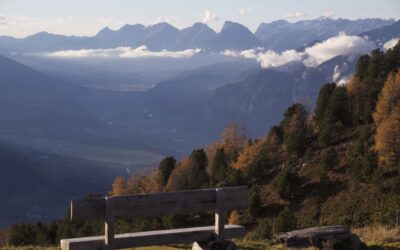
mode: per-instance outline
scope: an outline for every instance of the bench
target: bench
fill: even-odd
[[[195,242],[199,244],[214,242],[227,242],[226,239],[230,239],[243,237],[245,233],[245,228],[238,225],[225,225],[226,218],[225,215],[227,211],[237,209],[245,209],[248,205],[248,188],[244,186],[223,188],[194,190],[176,192],[121,196],[116,196],[88,199],[80,199],[71,201],[71,221],[95,219],[96,220],[104,220],[105,226],[105,236],[100,236],[86,237],[67,239],[61,239],[61,250],[121,249],[124,248],[173,244],[183,244]],[[152,231],[114,235],[114,223],[117,218],[132,218],[178,214],[204,213],[205,212],[215,212],[215,225],[211,226]]]

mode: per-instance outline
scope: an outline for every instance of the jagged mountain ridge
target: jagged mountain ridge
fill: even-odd
[[[340,32],[345,32],[349,34],[358,34],[393,24],[394,19],[360,19],[356,20],[320,18],[320,19],[301,21],[293,23],[283,20],[279,20],[267,24],[262,22],[255,33],[239,23],[226,21],[221,31],[217,33],[204,23],[196,23],[190,27],[180,30],[165,22],[147,26],[139,24],[131,25],[127,24],[117,30],[112,30],[107,27],[99,31],[96,35],[91,37],[58,35],[45,32],[40,32],[21,39],[4,36],[0,36],[0,52],[4,53],[17,52],[37,52],[65,50],[112,48],[124,46],[135,47],[145,45],[151,50],[181,50],[191,48],[198,48],[206,50],[217,51],[228,49],[248,49],[260,46],[270,49],[281,50],[297,48],[318,40],[323,40],[336,35]]]

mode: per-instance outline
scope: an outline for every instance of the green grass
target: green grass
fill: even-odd
[[[250,241],[238,243],[238,249],[245,250],[280,250],[287,249],[282,244],[274,245],[269,244],[271,243],[260,241]],[[132,250],[176,250],[191,249],[191,246],[174,245],[172,246],[158,246],[135,248],[130,249]],[[29,246],[25,246],[23,247],[0,247],[0,250],[57,250],[61,249],[57,247],[51,247]],[[400,242],[393,243],[387,243],[385,244],[375,243],[368,246],[372,249],[392,250],[396,250],[400,249]],[[310,247],[302,250],[315,250],[315,248]],[[302,249],[296,248],[296,250],[300,250]]]

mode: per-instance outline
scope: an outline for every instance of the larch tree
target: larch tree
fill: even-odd
[[[376,106],[376,111],[372,114],[377,127],[375,141],[375,149],[378,151],[379,161],[383,166],[392,166],[400,164],[400,71],[389,75],[379,96],[378,102]]]
[[[378,152],[379,157],[379,161],[382,165],[387,166],[398,166],[400,163],[400,105],[397,109],[392,111],[388,117],[382,120],[377,128],[375,141],[376,139],[375,147]]]
[[[112,191],[109,193],[113,196],[120,196],[126,194],[126,187],[124,178],[120,176],[117,176],[114,181],[112,185]]]

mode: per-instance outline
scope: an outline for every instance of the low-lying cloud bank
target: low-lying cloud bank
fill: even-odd
[[[150,51],[147,46],[141,46],[136,48],[126,47],[121,47],[109,49],[93,49],[71,50],[65,50],[46,53],[43,55],[49,57],[72,58],[131,58],[154,57],[158,57],[181,58],[186,58],[191,57],[201,52],[201,49],[190,49],[179,51],[169,51],[165,50],[159,51]]]
[[[388,41],[383,45],[383,49],[386,50],[388,50],[392,48],[399,42],[400,38],[394,38]]]
[[[315,67],[328,60],[340,55],[344,55],[348,56],[361,54],[370,52],[375,46],[374,42],[370,41],[366,38],[357,36],[350,36],[342,33],[337,36],[315,44],[312,46],[305,48],[304,51],[288,50],[281,53],[277,53],[271,50],[255,49],[246,50],[238,52],[237,51],[227,50],[221,53],[226,56],[250,58],[254,58],[265,68],[276,67],[295,62],[300,62],[309,67]]]

